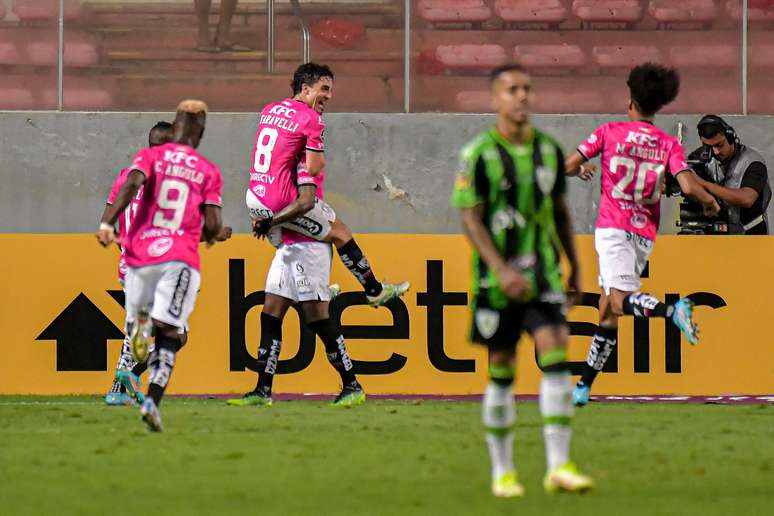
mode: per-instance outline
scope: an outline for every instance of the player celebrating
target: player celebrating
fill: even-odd
[[[489,380],[483,399],[482,415],[492,466],[492,491],[495,496],[508,497],[521,496],[525,492],[514,467],[512,452],[516,414],[512,388],[515,370],[515,347],[524,329],[533,336],[543,376],[540,387],[540,400],[547,464],[544,488],[548,491],[582,492],[592,487],[592,480],[579,472],[569,458],[573,409],[566,347],[569,333],[565,319],[566,299],[560,264],[560,245],[564,250],[571,267],[569,285],[576,292],[581,292],[579,268],[574,245],[574,235],[565,199],[564,159],[561,149],[551,137],[531,126],[530,117],[534,96],[529,75],[516,65],[506,65],[491,72],[492,105],[497,113],[496,125],[478,136],[464,147],[461,154],[463,169],[457,179],[451,201],[461,212],[464,231],[474,248],[473,277],[473,321],[472,340],[489,348]]]
[[[196,151],[204,132],[207,106],[199,100],[184,100],[177,108],[172,142],[157,147],[143,149],[136,156],[123,186],[102,219],[97,237],[103,247],[117,241],[113,226],[120,213],[126,208],[142,186],[144,191],[133,222],[123,243],[126,250],[127,274],[125,279],[127,323],[133,355],[138,362],[146,360],[151,331],[155,329],[155,348],[148,359],[151,372],[147,395],[141,407],[142,418],[151,431],[162,431],[161,415],[158,408],[174,367],[176,355],[182,344],[180,331],[186,328],[188,318],[192,312],[200,282],[198,244],[202,236],[210,244],[214,243],[221,230],[221,198],[222,182],[220,170]]]
[[[293,97],[268,105],[262,110],[253,149],[253,167],[246,196],[246,202],[251,214],[261,233],[269,233],[269,240],[277,247],[281,241],[280,227],[284,227],[319,241],[332,242],[337,249],[341,260],[364,288],[369,304],[379,306],[405,293],[410,286],[408,282],[396,284],[381,283],[375,277],[371,267],[348,227],[338,219],[330,205],[312,195],[303,199],[298,197],[296,180],[298,167],[301,163],[309,173],[306,184],[314,184],[312,177],[323,174],[325,164],[324,147],[324,123],[322,117],[326,102],[332,98],[334,73],[327,66],[314,63],[307,63],[298,67],[294,74],[292,85]]]
[[[664,304],[654,296],[640,292],[640,276],[652,251],[659,223],[661,188],[666,170],[675,176],[685,194],[703,203],[705,214],[713,216],[719,212],[718,203],[698,182],[686,163],[683,148],[676,139],[662,131],[653,124],[654,115],[677,96],[679,89],[679,76],[675,70],[648,63],[632,68],[627,83],[631,94],[628,109],[629,122],[604,124],[594,131],[566,161],[567,174],[590,179],[593,169],[583,170],[582,163],[601,154],[602,164],[601,197],[595,233],[595,245],[599,259],[599,283],[603,291],[599,303],[599,327],[593,338],[582,376],[572,395],[577,406],[588,404],[591,385],[617,343],[618,318],[622,315],[633,315],[637,317],[661,317],[671,320],[687,337],[690,344],[698,343],[698,329],[692,319],[692,301],[683,298],[673,305]]]
[[[132,356],[128,334],[124,340],[117,365],[113,383],[111,389],[105,396],[105,404],[110,405],[132,405],[136,401],[141,404],[143,400],[142,393],[135,389],[140,386],[139,376],[147,369],[147,362],[137,363]],[[149,147],[155,147],[171,141],[172,135],[172,123],[161,121],[153,126],[149,133],[148,139]],[[135,197],[124,211],[123,216],[117,219],[119,240],[124,240],[142,195],[142,187],[140,187]],[[126,168],[120,171],[113,184],[107,200],[104,214],[114,202],[119,190],[125,181],[130,169]],[[121,245],[118,272],[119,282],[123,289],[126,270],[124,247]],[[129,390],[122,383],[122,375],[123,381],[130,384]]]

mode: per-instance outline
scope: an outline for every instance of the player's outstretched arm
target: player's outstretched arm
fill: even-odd
[[[488,267],[498,276],[501,287],[508,297],[515,300],[521,299],[528,292],[529,284],[525,277],[514,268],[507,264],[496,248],[490,234],[484,225],[482,217],[482,207],[478,205],[471,208],[464,208],[460,209],[463,228],[466,235]]]
[[[144,173],[138,170],[134,169],[128,175],[126,180],[119,191],[112,205],[107,205],[102,216],[99,229],[96,236],[100,243],[105,246],[118,241],[114,230],[114,226],[119,214],[123,212],[137,193],[139,189],[145,181],[146,177]]]
[[[570,291],[569,301],[570,307],[578,301],[578,297],[582,294],[582,288],[580,278],[580,268],[575,246],[575,235],[565,195],[561,195],[555,198],[554,210],[554,214],[557,231],[560,241],[571,268],[568,282],[568,286]]]
[[[565,161],[565,172],[567,176],[574,177],[578,177],[584,181],[588,181],[592,179],[596,171],[596,167],[594,164],[588,163],[586,157],[576,150]]]
[[[705,215],[714,216],[718,214],[720,210],[718,202],[699,182],[693,171],[688,169],[680,172],[675,176],[683,193],[689,197],[703,204]]]

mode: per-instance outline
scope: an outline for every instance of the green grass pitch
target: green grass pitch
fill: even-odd
[[[161,405],[166,433],[147,434],[134,407],[105,407],[97,397],[4,397],[0,397],[0,512],[5,515],[61,514],[258,515],[569,515],[720,515],[769,513],[774,497],[774,406],[595,404],[578,411],[574,422],[573,457],[597,482],[596,489],[585,495],[546,495],[541,488],[544,462],[540,417],[535,402],[519,402],[515,449],[516,465],[528,491],[524,499],[496,500],[489,493],[488,460],[481,429],[479,403],[431,401],[373,401],[353,409],[336,409],[321,401],[284,401],[267,408],[225,406],[223,400],[170,398]]]

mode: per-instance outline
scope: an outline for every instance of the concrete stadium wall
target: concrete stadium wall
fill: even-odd
[[[458,165],[457,152],[462,144],[494,121],[493,115],[461,114],[328,114],[326,136],[328,163],[327,200],[356,233],[459,233],[457,214],[449,206],[448,199]],[[157,121],[172,118],[170,113],[103,113],[1,112],[0,117],[0,233],[81,233],[94,231],[113,178],[147,140],[147,130]],[[221,167],[224,175],[225,221],[241,233],[249,230],[244,201],[256,120],[255,114],[211,114],[201,152]],[[600,123],[623,118],[609,115],[536,115],[534,124],[558,138],[568,153]],[[774,118],[759,116],[730,116],[726,119],[735,127],[745,143],[761,150],[771,166],[774,162]],[[570,198],[578,233],[592,233],[599,195],[599,179],[587,185],[577,180],[570,181]],[[657,125],[675,135],[680,122],[684,125],[685,146],[689,151],[698,145],[695,125],[699,117],[695,115],[658,117]],[[668,199],[664,204],[661,233],[674,233],[676,202]]]

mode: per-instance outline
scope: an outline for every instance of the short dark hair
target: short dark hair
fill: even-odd
[[[169,122],[165,121],[158,121],[151,129],[151,131],[167,131],[172,129],[173,128],[173,124]]]
[[[701,138],[708,139],[712,138],[719,134],[725,134],[726,128],[721,118],[714,115],[707,115],[700,120],[697,126],[698,133]]]
[[[332,71],[327,65],[323,65],[312,62],[308,62],[299,66],[294,73],[291,85],[294,96],[301,92],[304,84],[305,84],[311,87],[324,77],[329,77],[334,80],[334,75]]]
[[[490,84],[494,83],[499,77],[501,75],[508,72],[518,72],[527,73],[521,65],[513,63],[501,65],[491,71],[489,75]]]
[[[680,78],[678,72],[672,68],[652,63],[645,63],[632,69],[627,80],[627,84],[630,89],[631,99],[640,113],[644,115],[653,115],[675,99],[679,92],[680,84]]]
[[[173,124],[165,121],[159,121],[150,129],[148,136],[149,145],[151,146],[160,145],[171,141],[173,134]]]

